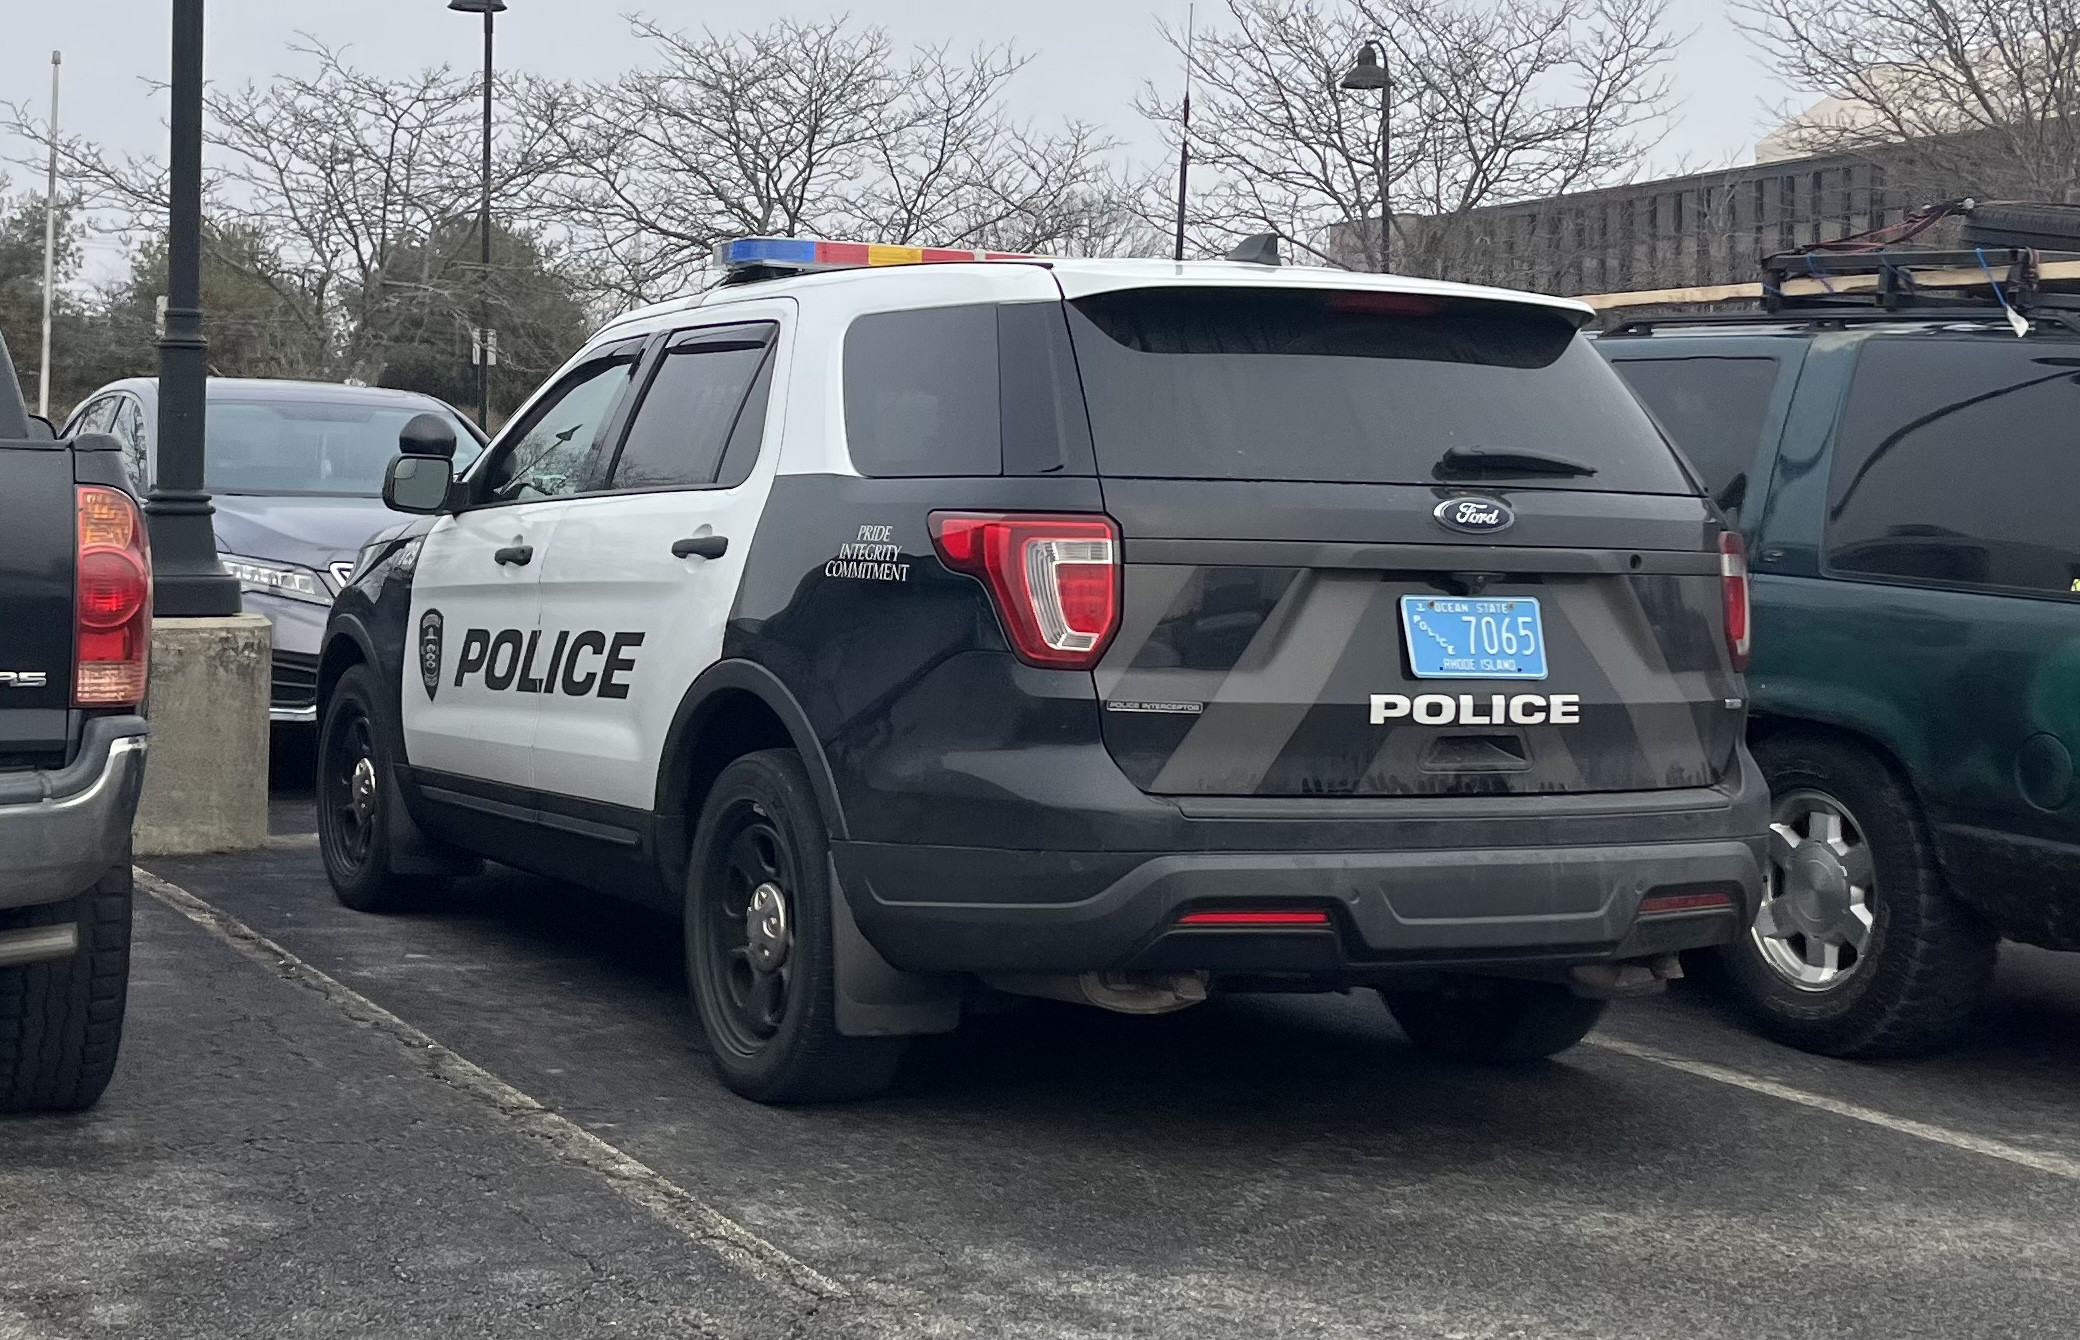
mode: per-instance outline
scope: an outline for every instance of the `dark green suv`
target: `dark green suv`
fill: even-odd
[[[1990,979],[2000,936],[2059,950],[2080,950],[2080,566],[2080,325],[2072,311],[2046,311],[2018,338],[2006,308],[1989,306],[1637,322],[1604,335],[1597,344],[1682,447],[1748,541],[1755,615],[1751,742],[1772,788],[1774,837],[1766,897],[1751,934],[1724,951],[1735,992],[1774,1037],[1807,1049],[1842,1056],[1898,1055],[1954,1040]]]

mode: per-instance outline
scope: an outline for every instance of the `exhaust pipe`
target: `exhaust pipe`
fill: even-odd
[[[1087,972],[1079,975],[1024,974],[983,975],[985,985],[1011,994],[1057,1000],[1132,1015],[1155,1015],[1173,1012],[1204,1002],[1208,997],[1209,975],[1203,971],[1162,973]]]
[[[79,952],[79,929],[77,923],[68,923],[0,933],[0,969],[68,958]]]

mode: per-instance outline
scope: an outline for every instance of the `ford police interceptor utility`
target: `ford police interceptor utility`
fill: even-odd
[[[1659,985],[1683,949],[1727,942],[1749,923],[1758,897],[1767,797],[1742,740],[1748,605],[1740,543],[1613,372],[1576,334],[1590,312],[1572,301],[1404,278],[1227,262],[1071,261],[765,239],[723,245],[724,285],[611,323],[456,481],[438,420],[408,428],[386,497],[422,517],[370,544],[332,614],[321,667],[320,832],[327,873],[349,907],[384,910],[484,856],[683,914],[690,991],[722,1078],[767,1102],[838,1098],[886,1086],[906,1036],[950,1030],[978,988],[1154,1013],[1226,991],[1376,988],[1417,1046],[1475,1060],[1544,1057],[1581,1039],[1611,996]]]

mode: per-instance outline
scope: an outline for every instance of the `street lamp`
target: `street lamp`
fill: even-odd
[[[214,510],[203,482],[207,368],[201,292],[203,99],[204,95],[204,0],[173,0],[169,174],[168,297],[160,355],[158,454],[152,489],[144,505],[153,553],[156,614],[162,618],[227,616],[241,613],[240,587],[219,561],[212,520]]]
[[[494,76],[494,16],[508,8],[504,0],[449,0],[448,8],[459,13],[482,13],[484,38],[484,94],[482,152],[482,188],[480,218],[480,307],[478,328],[473,343],[478,376],[480,426],[489,433],[491,405],[491,371],[496,359],[496,335],[491,322],[491,196]]]
[[[1381,214],[1379,268],[1383,273],[1390,268],[1388,261],[1391,235],[1392,213],[1388,200],[1391,98],[1389,77],[1381,59],[1381,46],[1367,41],[1357,53],[1356,61],[1339,82],[1340,89],[1355,91],[1379,90],[1381,99],[1377,188]]]

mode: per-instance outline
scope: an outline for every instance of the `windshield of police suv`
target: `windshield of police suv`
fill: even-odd
[[[455,468],[459,474],[482,450],[475,436],[451,411],[415,406],[357,404],[346,401],[212,401],[207,411],[205,450],[206,487],[216,493],[264,495],[380,496],[388,464],[398,452],[400,431],[414,416],[431,411],[448,420],[456,436]]]
[[[1419,484],[1479,482],[1612,492],[1694,494],[1697,490],[1650,419],[1565,313],[1522,304],[1361,291],[1251,290],[1193,287],[1118,291],[1075,300],[1070,318],[1101,474],[1132,477]]]

